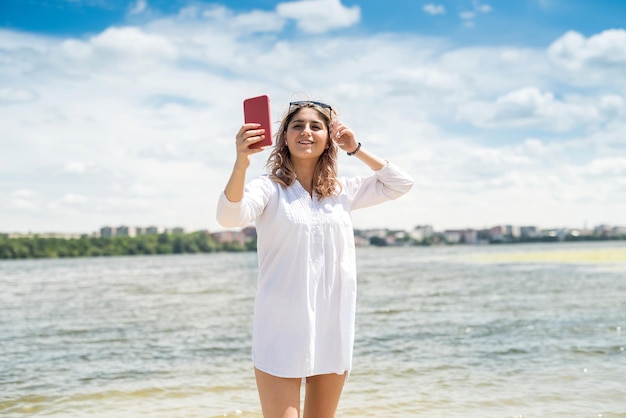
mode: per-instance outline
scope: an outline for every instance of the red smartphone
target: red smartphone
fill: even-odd
[[[257,123],[261,125],[258,129],[264,129],[265,131],[264,135],[265,139],[249,146],[252,148],[258,148],[272,145],[271,119],[269,97],[265,95],[245,99],[243,103],[244,111],[244,123]]]

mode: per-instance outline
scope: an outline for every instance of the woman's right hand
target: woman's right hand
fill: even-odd
[[[265,131],[264,129],[257,129],[262,125],[255,123],[246,123],[241,127],[236,136],[236,146],[237,154],[236,165],[246,169],[250,163],[250,155],[264,151],[268,147],[250,148],[250,145],[254,144],[263,140]]]
[[[250,148],[251,145],[264,139],[264,130],[259,128],[261,124],[251,123],[246,123],[241,127],[236,136],[236,142],[237,158],[230,178],[224,190],[224,193],[227,199],[232,202],[238,202],[242,200],[244,195],[245,178],[247,170],[250,164],[250,155],[264,151],[268,147]]]

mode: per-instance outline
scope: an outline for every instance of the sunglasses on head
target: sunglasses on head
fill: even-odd
[[[291,113],[294,107],[300,107],[307,104],[311,104],[316,105],[324,109],[329,109],[330,112],[333,112],[334,110],[331,106],[325,103],[320,102],[316,101],[304,100],[306,101],[298,101],[290,102],[289,105],[289,113]]]

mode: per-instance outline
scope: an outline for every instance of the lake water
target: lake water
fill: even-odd
[[[457,247],[358,248],[359,285],[354,366],[340,403],[337,417],[626,417],[626,242],[553,244]],[[250,356],[251,320],[257,268],[255,253],[218,253],[201,255],[0,261],[0,414],[4,417],[261,417]]]

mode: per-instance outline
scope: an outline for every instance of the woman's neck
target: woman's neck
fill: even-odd
[[[298,181],[305,190],[312,196],[313,188],[313,178],[317,161],[310,161],[302,161],[294,162],[294,170]]]

